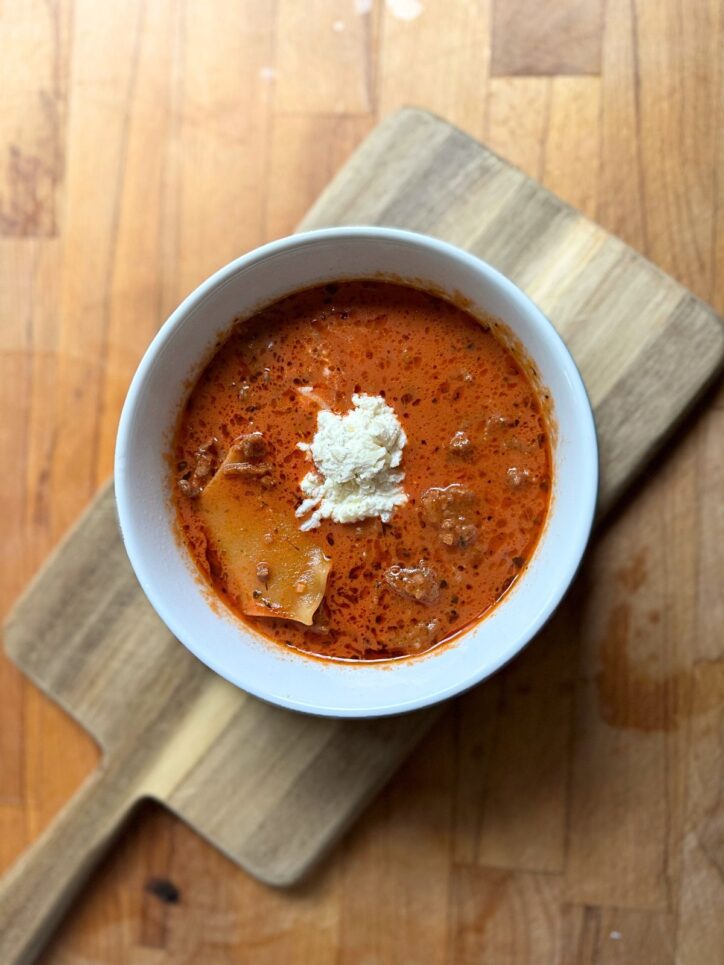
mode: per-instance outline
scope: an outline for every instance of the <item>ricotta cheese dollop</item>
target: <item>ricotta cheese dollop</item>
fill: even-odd
[[[407,502],[408,498],[401,484],[405,474],[399,468],[407,437],[393,409],[379,396],[356,394],[352,396],[353,408],[343,416],[325,409],[317,415],[317,430],[311,443],[299,442],[298,448],[308,453],[316,467],[304,476],[299,484],[305,499],[295,512],[298,517],[313,514],[300,525],[302,532],[317,527],[324,518],[340,523],[350,523],[378,515],[385,523],[389,521],[395,508]]]

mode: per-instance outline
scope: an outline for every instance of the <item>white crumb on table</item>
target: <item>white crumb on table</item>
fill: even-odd
[[[386,6],[390,13],[399,20],[406,21],[411,21],[417,18],[423,11],[423,3],[419,0],[385,0]]]

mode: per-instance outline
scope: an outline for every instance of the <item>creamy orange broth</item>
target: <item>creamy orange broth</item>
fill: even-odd
[[[549,433],[540,398],[523,365],[495,334],[495,325],[479,322],[461,308],[433,294],[389,282],[347,281],[295,293],[236,325],[197,380],[180,417],[174,445],[175,497],[180,531],[201,573],[221,599],[256,631],[286,646],[333,659],[380,659],[420,653],[456,635],[489,612],[521,574],[539,539],[549,506],[552,473]],[[386,524],[376,518],[344,525],[326,520],[307,536],[332,562],[323,599],[311,625],[242,613],[230,578],[208,538],[197,496],[239,435],[261,432],[267,475],[238,480],[247,500],[257,500],[259,511],[282,515],[288,528],[301,501],[299,482],[311,466],[296,443],[312,441],[320,403],[341,414],[349,410],[353,392],[382,396],[394,410],[408,437],[401,466],[409,499]],[[301,386],[314,386],[312,394],[297,391]]]

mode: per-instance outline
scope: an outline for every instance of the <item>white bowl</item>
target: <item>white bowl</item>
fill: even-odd
[[[271,703],[312,714],[342,717],[369,717],[410,711],[448,698],[487,678],[522,649],[550,617],[575,575],[589,536],[597,494],[598,470],[595,428],[589,401],[577,368],[556,331],[534,304],[512,283],[477,257],[430,237],[392,229],[361,227],[314,231],[273,242],[235,260],[201,284],[171,315],[150,345],[132,381],[120,420],[115,459],[115,486],[121,530],[129,558],[145,594],[173,634],[206,665],[237,686]],[[231,613],[210,605],[192,560],[174,534],[167,456],[178,414],[192,378],[234,316],[248,316],[260,307],[301,288],[345,278],[375,277],[386,273],[463,295],[483,311],[501,319],[525,347],[551,397],[557,433],[553,449],[553,490],[548,519],[536,550],[523,575],[487,618],[449,643],[419,657],[374,663],[344,663],[308,658],[253,633]]]

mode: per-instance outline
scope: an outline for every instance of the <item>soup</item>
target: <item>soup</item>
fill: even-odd
[[[174,496],[180,534],[204,580],[227,607],[254,630],[284,646],[331,659],[371,660],[415,656],[447,641],[485,617],[522,574],[544,527],[550,499],[552,462],[548,423],[529,366],[504,342],[502,328],[493,318],[482,321],[437,294],[385,281],[353,279],[293,293],[233,327],[199,376],[179,417],[173,450]]]

